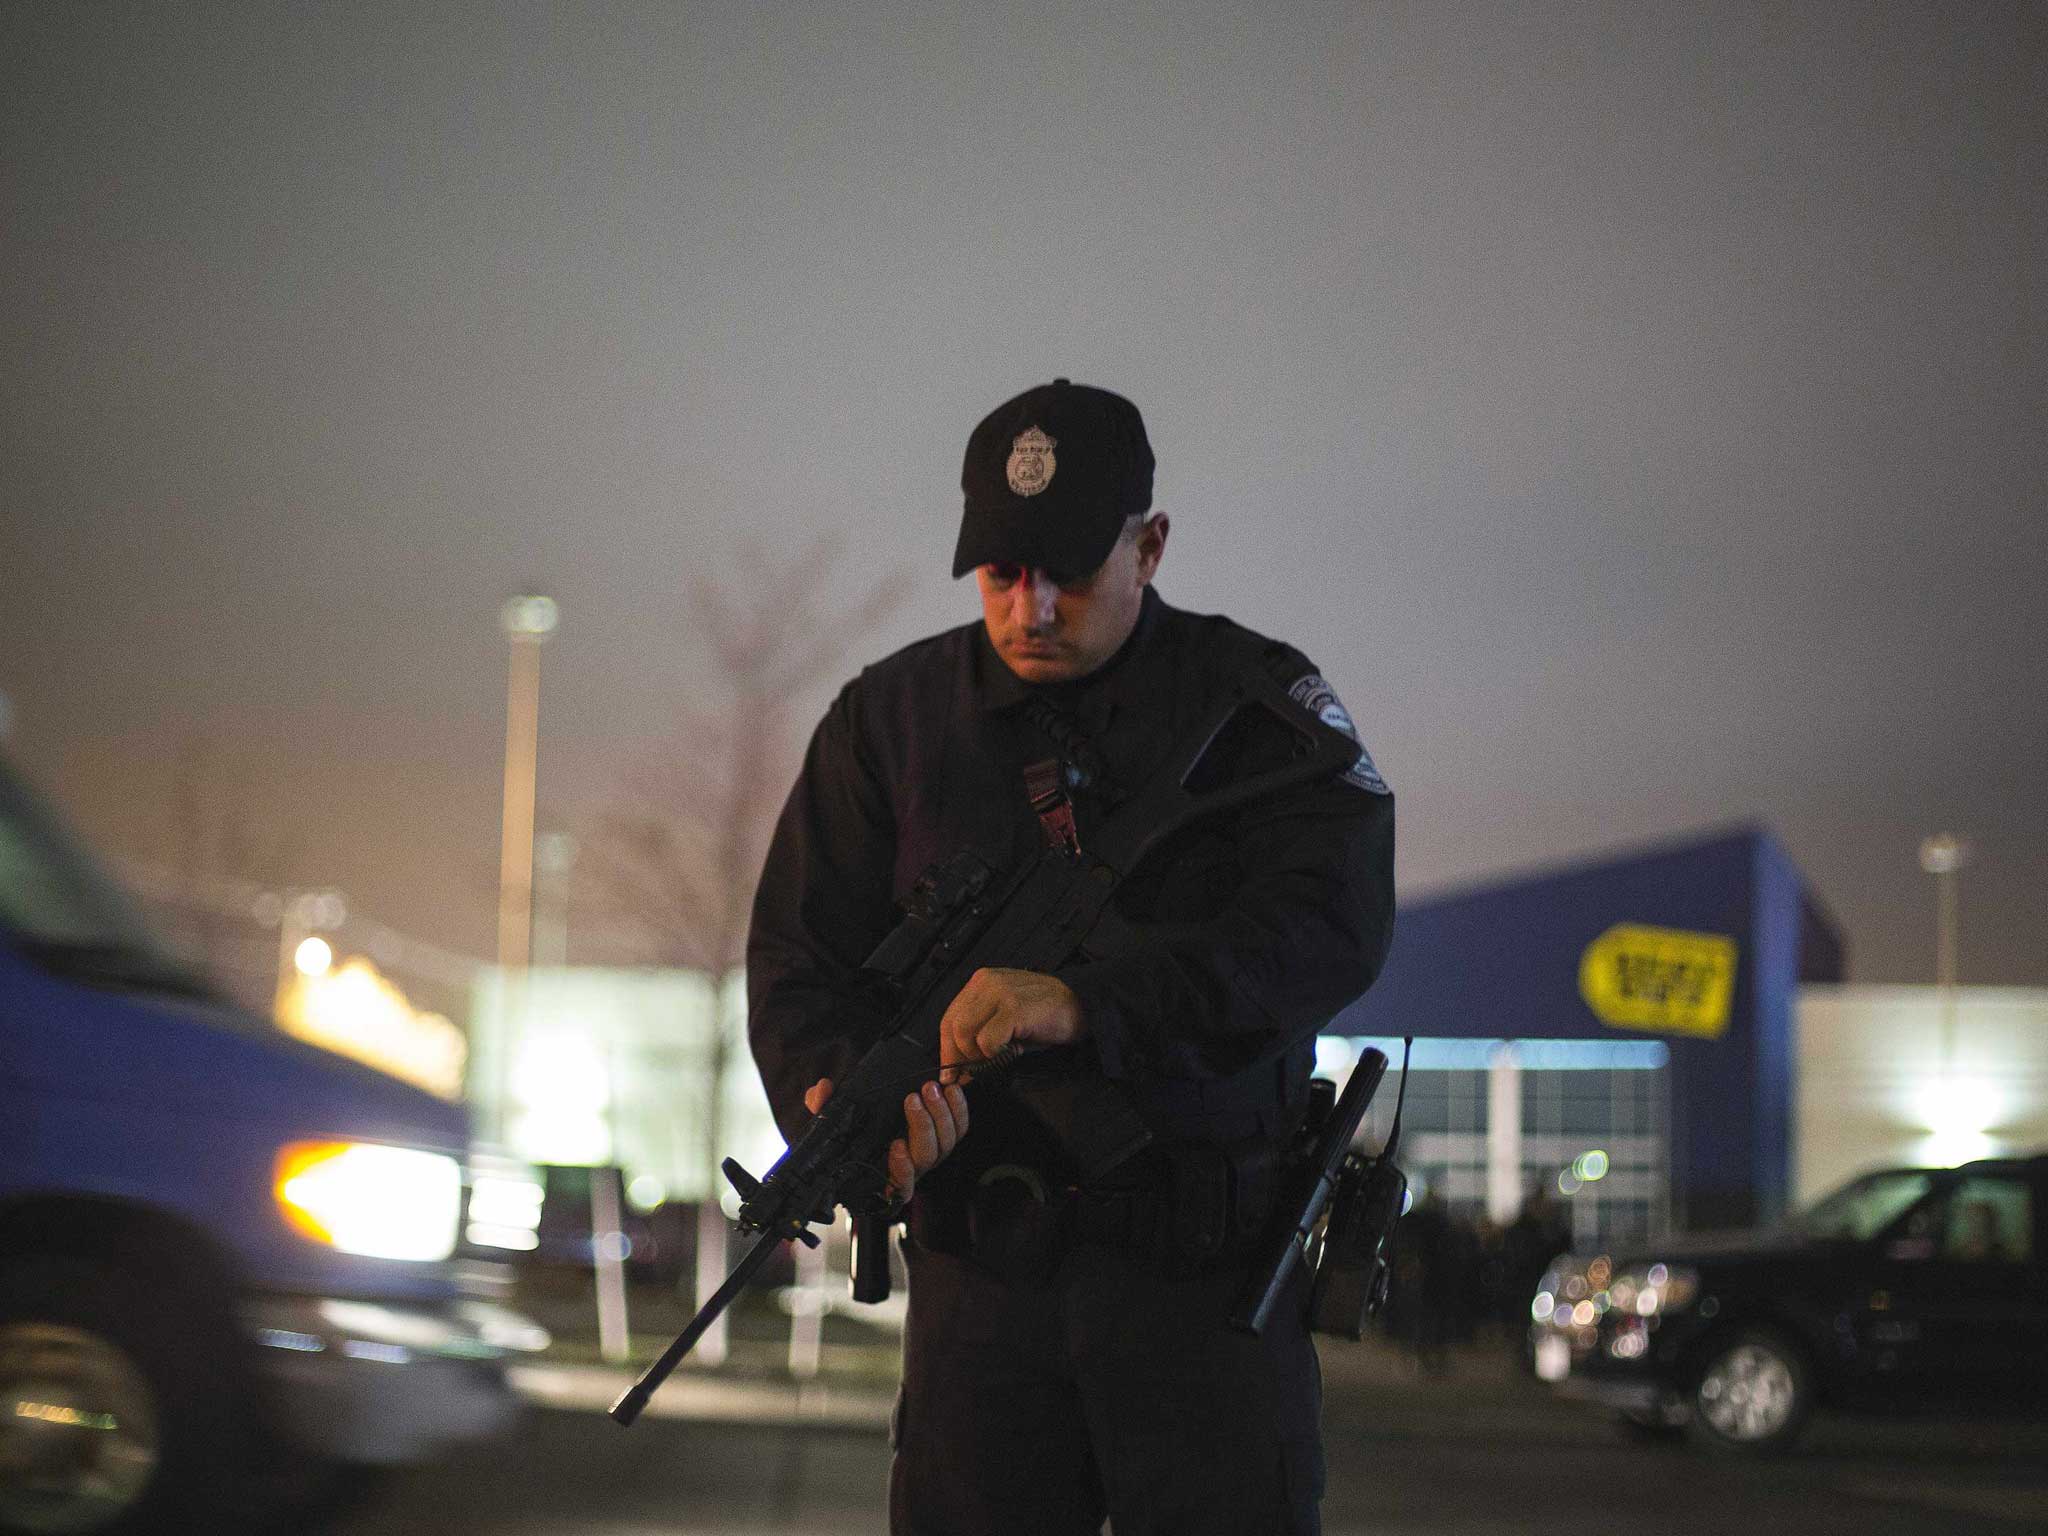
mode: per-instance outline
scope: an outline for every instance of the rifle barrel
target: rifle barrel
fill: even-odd
[[[623,1427],[632,1425],[655,1392],[716,1318],[724,1311],[785,1239],[784,1233],[772,1230],[764,1233],[751,1251],[734,1267],[727,1279],[665,1351],[609,1409],[609,1416]]]

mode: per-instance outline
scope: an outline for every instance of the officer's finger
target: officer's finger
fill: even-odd
[[[964,1137],[969,1128],[969,1107],[964,1089],[959,1084],[946,1084],[943,1088],[943,1095],[952,1117],[957,1137]]]
[[[806,1109],[814,1115],[820,1112],[833,1093],[833,1081],[827,1078],[820,1080],[805,1092],[803,1100]]]
[[[912,1094],[905,1099],[906,1134],[908,1154],[915,1171],[920,1174],[935,1166],[940,1157],[938,1133],[931,1113],[920,1094]]]
[[[892,1201],[906,1201],[913,1196],[917,1173],[905,1141],[898,1139],[892,1143],[887,1156],[888,1181],[887,1194]]]
[[[981,1030],[999,1011],[998,1002],[982,995],[971,996],[965,988],[941,1019],[941,1063],[946,1065],[982,1059],[983,1053],[978,1050],[976,1043]]]
[[[957,1144],[961,1132],[954,1118],[952,1103],[938,1083],[928,1083],[923,1086],[922,1094],[926,1110],[930,1117],[935,1133],[937,1160],[941,1160],[950,1153]]]
[[[1014,1007],[999,1004],[990,1014],[976,1023],[970,1059],[992,1060],[1011,1040],[1017,1028],[1017,1013]]]
[[[945,1018],[956,1023],[986,1015],[998,1002],[1001,991],[988,970],[976,971],[955,996],[947,1008]]]

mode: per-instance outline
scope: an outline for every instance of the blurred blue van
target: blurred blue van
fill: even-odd
[[[548,1341],[536,1325],[475,1293],[457,1259],[469,1134],[464,1110],[378,1071],[295,1040],[233,1003],[154,941],[130,903],[0,759],[0,1533],[259,1528],[331,1481],[332,1468],[407,1462],[499,1427],[516,1409],[506,1365]]]

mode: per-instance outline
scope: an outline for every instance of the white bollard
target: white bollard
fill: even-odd
[[[836,1226],[824,1233],[818,1246],[794,1245],[795,1283],[791,1300],[791,1323],[788,1363],[791,1375],[801,1381],[816,1378],[821,1368],[823,1320],[829,1307],[828,1249],[837,1233]]]
[[[630,1349],[624,1267],[626,1240],[623,1233],[619,1173],[614,1168],[600,1167],[590,1169],[590,1198],[600,1351],[605,1361],[622,1362],[630,1358]]]

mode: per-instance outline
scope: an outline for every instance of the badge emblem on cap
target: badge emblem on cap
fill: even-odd
[[[1014,494],[1026,497],[1038,494],[1049,484],[1056,470],[1056,460],[1053,451],[1056,441],[1034,425],[1016,437],[1006,465],[1007,481]]]

